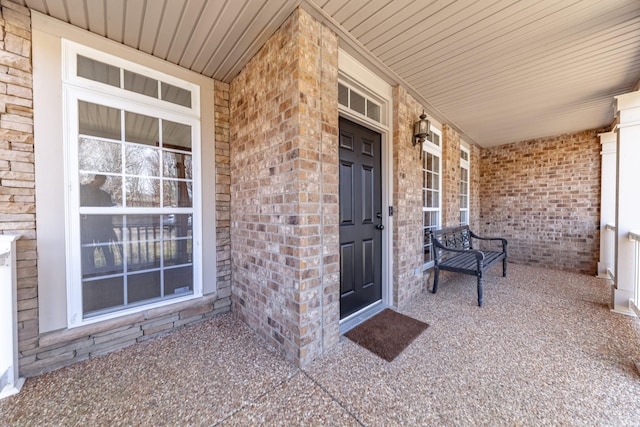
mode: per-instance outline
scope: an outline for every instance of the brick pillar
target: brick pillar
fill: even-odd
[[[338,129],[338,37],[303,10],[298,8],[230,84],[231,107],[231,234],[233,297],[234,310],[256,331],[294,363],[304,365],[338,342],[339,332]]]
[[[423,260],[422,250],[423,246],[422,233],[422,170],[419,147],[412,146],[413,134],[413,124],[423,112],[423,108],[402,86],[396,86],[393,90],[393,168],[395,176],[393,182],[394,229],[393,242],[393,259],[394,305],[400,309],[425,288],[425,279],[422,272]]]

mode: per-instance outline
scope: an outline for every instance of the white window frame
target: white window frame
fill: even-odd
[[[201,214],[202,210],[200,120],[200,97],[199,86],[123,59],[67,40],[63,40],[62,52],[63,76],[63,120],[65,127],[63,138],[65,157],[65,202],[66,214],[67,306],[67,324],[69,328],[81,326],[179,302],[201,297],[203,293],[202,278],[202,245]],[[79,180],[77,143],[79,134],[77,105],[80,100],[181,123],[188,124],[192,129],[193,187],[193,205],[189,210],[192,214],[193,256],[193,293],[186,295],[133,306],[83,319],[80,229],[79,217],[80,213],[79,198],[80,184]],[[192,95],[191,107],[186,107],[77,76],[76,66],[78,54],[83,56],[152,78],[190,91]],[[114,215],[125,214],[159,214],[181,213],[184,208],[111,208]]]
[[[460,225],[469,225],[470,217],[470,190],[471,168],[471,154],[469,149],[463,146],[461,146],[460,166],[461,170],[466,170],[467,174],[467,179],[466,183],[462,181],[462,177],[461,176],[460,189]],[[463,205],[463,192],[466,188],[466,205]],[[466,218],[466,222],[462,221],[463,214]],[[463,153],[466,153],[466,159],[464,158]]]
[[[437,225],[430,227],[437,229],[441,228],[442,220],[442,146],[443,140],[441,130],[432,125],[429,135],[423,144],[424,156],[428,153],[437,157],[439,162],[438,169],[438,200],[437,207],[428,207],[424,206],[425,201],[424,194],[425,188],[422,186],[422,204],[422,215],[423,221],[422,228],[423,238],[428,229],[424,222],[424,217],[426,212],[433,212],[437,213]],[[433,267],[435,261],[431,260],[423,263],[423,271]],[[433,141],[433,135],[437,135],[439,144],[435,144]],[[422,173],[424,177],[425,171],[426,171],[421,164]],[[424,248],[427,246],[423,244],[423,258],[424,256]],[[431,254],[433,254],[433,250],[431,250]]]

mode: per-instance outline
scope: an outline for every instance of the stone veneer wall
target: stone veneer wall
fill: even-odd
[[[601,130],[590,130],[582,132],[504,145],[483,150],[481,160],[481,225],[483,234],[507,237],[509,244],[509,259],[514,262],[596,275],[599,255],[600,175],[600,145],[598,134]]]
[[[26,8],[7,2],[2,2],[0,26],[0,188],[0,229],[3,234],[14,234],[22,236],[17,242],[17,283],[19,345],[21,349],[37,340],[38,332],[38,305],[35,200],[35,178],[33,124],[33,104],[31,50],[31,30],[30,11]]]
[[[428,276],[423,275],[422,269],[423,265],[422,210],[422,170],[419,147],[412,147],[413,131],[413,124],[423,111],[423,107],[401,86],[396,86],[393,90],[393,162],[394,178],[393,195],[394,217],[393,258],[394,304],[401,309],[411,301],[413,297],[425,289]]]
[[[216,191],[217,257],[217,293],[195,301],[176,304],[84,327],[40,334],[38,315],[38,288],[35,219],[35,177],[31,45],[31,22],[29,9],[8,1],[1,0],[0,37],[0,233],[21,235],[17,245],[17,277],[19,364],[20,375],[29,377],[96,356],[104,354],[230,310],[231,304],[229,208],[230,204],[229,135],[229,100],[228,85],[216,82],[215,104],[216,138],[216,158],[210,161],[215,164],[217,184]]]
[[[297,9],[231,83],[231,171],[233,290],[234,309],[261,336],[296,364],[304,365],[338,342],[339,334],[338,119],[337,85],[338,81],[338,37],[301,9]]]

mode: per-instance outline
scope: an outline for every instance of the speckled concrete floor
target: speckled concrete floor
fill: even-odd
[[[269,348],[231,314],[111,354],[27,380],[20,394],[0,401],[0,425],[62,425],[66,426],[123,425],[347,425],[387,426],[392,425],[513,425],[640,426],[640,379],[634,363],[640,360],[640,320],[610,313],[607,307],[608,291],[604,281],[592,277],[510,264],[509,278],[500,277],[499,267],[491,271],[485,286],[485,306],[479,309],[475,303],[475,278],[456,275],[444,281],[436,295],[426,292],[402,312],[431,324],[393,363],[388,363],[346,339],[334,350],[300,371]]]

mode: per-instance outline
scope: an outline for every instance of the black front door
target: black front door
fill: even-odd
[[[340,133],[340,182],[339,186],[340,220],[341,286],[340,315],[342,319],[381,299],[382,257],[381,245],[382,241],[381,164],[381,134],[342,118],[339,123]]]

